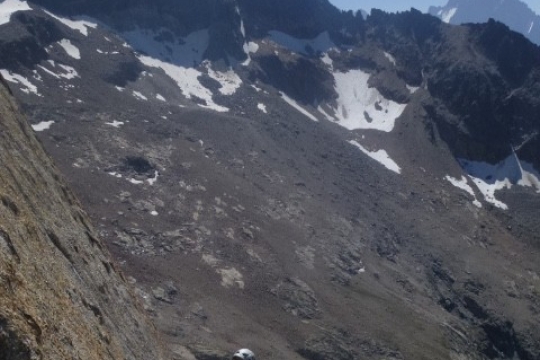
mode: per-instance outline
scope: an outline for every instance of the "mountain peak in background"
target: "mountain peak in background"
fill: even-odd
[[[453,24],[476,23],[481,23],[486,22],[491,18],[505,24],[511,29],[522,34],[535,43],[540,45],[540,14],[536,14],[528,5],[519,0],[449,0],[447,4],[439,7],[433,6],[429,8],[428,13],[440,18],[445,22]]]

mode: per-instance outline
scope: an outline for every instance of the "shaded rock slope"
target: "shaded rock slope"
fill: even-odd
[[[7,360],[55,359],[161,359],[159,348],[153,328],[135,299],[131,288],[112,261],[107,250],[93,229],[87,216],[78,201],[67,187],[49,157],[45,154],[4,83],[0,85],[0,278],[2,290],[0,294],[0,358]]]
[[[99,233],[128,278],[175,359],[223,359],[239,347],[249,347],[264,359],[538,359],[540,352],[535,336],[540,330],[539,204],[539,48],[498,22],[456,27],[414,10],[398,14],[375,11],[365,19],[350,12],[340,12],[324,0],[280,1],[65,1],[39,0],[37,5],[13,1],[20,6],[0,28],[0,52],[0,71],[27,114],[34,130],[86,208]]]

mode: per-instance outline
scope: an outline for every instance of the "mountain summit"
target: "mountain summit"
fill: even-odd
[[[540,45],[540,14],[537,14],[532,10],[523,2],[519,0],[503,0],[499,1],[491,0],[449,0],[445,6],[437,7],[433,6],[429,8],[428,13],[440,18],[445,22],[453,24],[476,23],[486,22],[491,18],[506,24],[511,29],[522,34],[538,45]]]
[[[415,10],[391,15],[375,9],[368,18],[338,10],[324,0],[85,1],[11,0],[0,3],[4,21],[0,28],[0,72],[29,119],[32,128],[82,202],[104,242],[163,338],[172,359],[226,359],[245,346],[264,359],[539,359],[540,346],[535,339],[540,330],[539,197],[540,185],[540,48],[499,21],[453,26]]]

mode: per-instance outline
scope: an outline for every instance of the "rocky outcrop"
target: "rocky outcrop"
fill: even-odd
[[[0,86],[0,208],[0,281],[2,290],[0,294],[0,358],[8,360],[52,359],[161,359],[159,344],[155,338],[153,326],[149,324],[123,276],[111,261],[108,251],[95,233],[78,201],[66,186],[53,164],[43,150],[2,82]]]

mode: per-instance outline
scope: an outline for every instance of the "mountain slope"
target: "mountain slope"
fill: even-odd
[[[0,355],[2,359],[136,359],[161,358],[153,328],[135,300],[130,288],[111,260],[101,241],[97,237],[79,203],[63,182],[51,161],[45,154],[3,82],[0,87],[1,141],[0,202],[0,277],[3,291],[0,295]]]
[[[445,6],[437,7],[433,6],[429,8],[428,13],[440,18],[445,22],[453,24],[475,23],[486,22],[491,18],[501,22],[505,24],[513,30],[522,34],[530,40],[540,46],[540,15],[533,12],[526,4],[519,0],[507,0],[499,1],[483,0],[479,1],[459,0],[449,0]]]
[[[58,13],[43,12],[38,6],[14,14],[0,32],[3,54],[12,47],[26,50],[0,66],[42,141],[84,203],[104,239],[132,282],[176,358],[227,358],[237,347],[251,347],[261,358],[315,359],[388,358],[442,359],[537,358],[540,351],[533,338],[538,329],[538,246],[538,121],[538,48],[499,23],[454,27],[416,11],[393,15],[375,11],[366,20],[336,10],[325,1],[305,1],[302,8],[286,2],[271,9],[266,1],[220,1],[168,7],[166,0],[155,4],[111,2],[91,9],[90,3],[40,2]],[[523,54],[513,62],[505,55],[510,53]]]

